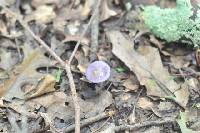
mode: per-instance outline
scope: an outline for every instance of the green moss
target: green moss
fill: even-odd
[[[162,39],[164,39],[169,42],[178,41],[180,40],[186,42],[184,43],[193,44],[195,47],[200,46],[200,11],[198,10],[196,14],[195,19],[191,19],[194,13],[193,14],[192,6],[190,2],[190,0],[177,0],[177,4],[176,8],[171,8],[161,9],[160,7],[154,6],[148,6],[144,7],[144,10],[142,14],[145,23],[148,27],[154,34]]]

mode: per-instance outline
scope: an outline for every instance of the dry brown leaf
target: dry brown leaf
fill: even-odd
[[[39,49],[33,50],[31,52],[31,50],[27,48],[25,53],[25,57],[24,61],[13,70],[13,73],[11,73],[9,79],[5,80],[0,86],[0,90],[5,90],[5,92],[3,96],[5,100],[10,101],[14,98],[24,99],[24,93],[22,90],[23,85],[29,84],[34,85],[36,85],[39,79],[40,79],[46,74],[44,74],[37,72],[37,68],[43,66],[47,66],[52,65],[51,62],[48,61],[47,57],[45,57],[43,51],[42,53]]]
[[[73,117],[74,113],[74,109],[72,99],[67,97],[66,96],[64,92],[52,92],[54,93],[50,93],[41,97],[38,97],[30,100],[26,102],[26,105],[30,107],[29,108],[30,110],[34,110],[37,107],[43,106],[44,107],[47,109],[47,114],[51,117],[49,118],[54,119],[56,117],[63,119],[68,119]],[[67,107],[65,104],[65,102],[69,103]]]
[[[39,23],[45,24],[51,22],[56,16],[55,11],[54,13],[54,8],[53,6],[49,6],[41,5],[43,6],[39,6],[34,12],[31,13],[33,14],[28,15],[25,17],[25,21],[28,22],[34,20],[35,20]]]
[[[144,97],[140,98],[139,98],[138,102],[138,106],[142,108],[143,109],[151,109],[153,107],[153,103],[146,98]]]
[[[64,32],[66,23],[65,19],[64,19],[61,17],[56,17],[53,21],[53,26],[56,30]]]
[[[94,6],[95,2],[94,0],[85,0],[84,6],[82,12],[82,14],[81,15],[85,17],[87,17],[91,11],[92,10],[92,6]]]
[[[109,0],[104,0],[102,1],[101,12],[102,12],[100,16],[100,20],[103,21],[111,17],[112,16],[113,16],[117,15],[117,11],[116,13],[115,11],[110,9],[108,5]]]
[[[48,93],[56,90],[55,89],[54,87],[56,82],[56,81],[55,77],[49,74],[47,75],[44,76],[46,77],[43,77],[37,86],[34,93],[30,94],[32,91],[31,92],[27,92],[26,95],[26,99],[32,98],[43,95],[43,94]]]
[[[133,45],[130,41],[125,38],[119,31],[110,31],[106,33],[108,38],[111,42],[113,46],[112,52],[122,61],[135,73],[141,85],[145,85],[147,89],[147,94],[149,95],[161,97],[166,97],[173,96],[175,101],[181,105],[181,106],[185,107],[188,101],[189,95],[187,88],[181,89],[180,90],[180,85],[175,82],[171,77],[168,72],[163,66],[161,60],[158,49],[148,46],[143,46],[139,52],[134,50]],[[185,97],[182,96],[184,93]]]
[[[126,87],[126,91],[133,91],[137,89],[138,89],[139,85],[139,84],[136,78],[134,77],[136,76],[131,75],[133,76],[131,76],[126,80],[124,81],[123,86]]]
[[[74,107],[72,99],[73,98],[69,95],[67,95],[63,92],[54,92],[44,95],[45,96],[35,98],[30,100],[26,102],[26,105],[30,107],[30,110],[34,110],[37,107],[43,106],[44,107],[47,109],[47,114],[53,119],[56,117],[66,120],[71,119],[74,117]],[[79,97],[79,101],[81,108],[81,117],[87,118],[103,112],[107,106],[108,107],[111,103],[112,105],[112,96],[109,91],[105,91],[100,94],[100,95],[93,99],[83,100],[80,98]]]

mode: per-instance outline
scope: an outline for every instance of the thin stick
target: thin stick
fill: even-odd
[[[100,131],[99,130],[103,128],[110,119],[112,117],[108,117],[106,121],[97,129],[94,131],[92,131],[92,133],[96,133]]]
[[[98,48],[98,43],[99,29],[99,9],[100,3],[97,8],[96,6],[96,12],[94,16],[95,16],[95,19],[92,21],[91,26],[91,43],[90,48],[91,46],[90,58],[90,62],[94,61],[96,59],[96,55]]]
[[[83,38],[83,37],[86,33],[91,23],[94,19],[96,15],[97,11],[97,6],[98,8],[101,2],[101,0],[98,0],[96,6],[95,5],[94,11],[87,25],[83,31],[80,37],[81,38]],[[71,60],[72,61],[74,57],[76,52],[77,52],[79,45],[80,47],[81,39],[79,39],[79,40],[76,45],[73,52],[72,53],[69,59],[69,64],[71,64]]]
[[[65,71],[66,71],[68,77],[71,90],[72,96],[73,101],[75,110],[75,131],[76,133],[80,133],[80,106],[78,100],[76,89],[72,73],[70,67],[70,65],[66,63],[65,67]]]
[[[75,110],[75,133],[80,133],[80,106],[78,102],[78,98],[77,95],[74,81],[71,71],[69,63],[64,62],[48,45],[46,43],[33,33],[26,23],[17,16],[17,14],[16,14],[9,9],[4,7],[5,10],[16,18],[24,28],[25,30],[29,32],[34,39],[46,49],[46,51],[48,51],[51,55],[53,57],[65,68],[68,78],[69,78],[70,86],[71,91],[74,104]],[[80,41],[82,39],[81,37]]]
[[[115,128],[115,132],[116,132],[127,130],[131,130],[129,131],[144,127],[152,126],[156,126],[169,123],[173,123],[177,121],[173,119],[164,119],[166,120],[156,121],[147,121],[139,123],[132,125],[126,125],[116,126]]]
[[[100,120],[104,119],[113,115],[114,115],[114,112],[112,111],[109,113],[103,112],[103,113],[93,117],[86,119],[82,121],[81,122],[81,127],[84,127],[90,124]],[[75,126],[76,125],[73,125],[69,126],[63,131],[67,133],[68,132],[70,132],[74,130]]]

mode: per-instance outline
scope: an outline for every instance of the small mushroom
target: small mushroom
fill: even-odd
[[[106,63],[103,61],[96,61],[92,63],[88,66],[88,67],[86,71],[86,77],[90,82],[94,83],[98,83],[102,82],[106,80],[110,77],[110,66]]]

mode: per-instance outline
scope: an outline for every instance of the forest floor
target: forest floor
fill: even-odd
[[[175,0],[62,0],[0,0],[0,132],[5,133],[51,133],[73,132],[90,133],[179,133],[196,133],[200,132],[200,71],[200,52],[193,47],[179,42],[169,43],[157,37],[146,28],[140,14],[142,11],[142,6],[155,5],[165,8],[173,8],[177,5]],[[106,62],[110,67],[110,76],[106,81],[99,83],[93,83],[86,78],[86,71],[88,66],[93,62],[99,60]]]

